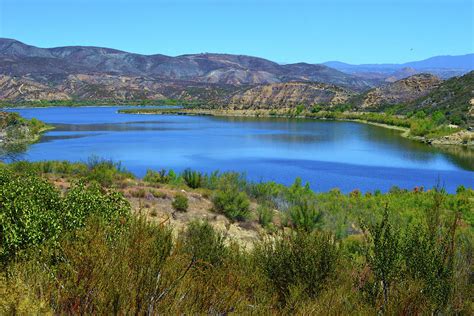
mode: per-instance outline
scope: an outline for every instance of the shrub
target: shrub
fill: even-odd
[[[321,111],[322,109],[323,108],[319,105],[315,104],[311,109],[311,113],[317,113]]]
[[[177,211],[182,212],[186,212],[188,209],[188,198],[183,194],[177,193],[179,194],[176,194],[172,203],[172,207]]]
[[[429,118],[425,118],[421,119],[415,119],[411,121],[410,129],[410,133],[415,136],[425,136],[429,133],[434,129],[435,125],[431,119]]]
[[[286,190],[285,195],[286,199],[291,203],[298,203],[303,200],[309,198],[313,195],[313,193],[310,189],[309,183],[306,183],[303,187],[301,178],[297,177],[299,178],[296,178],[293,184]]]
[[[296,229],[300,229],[309,232],[314,230],[321,226],[322,214],[317,208],[314,204],[314,202],[312,202],[307,199],[303,199],[302,201],[297,202],[294,206],[290,208],[289,214],[293,225]]]
[[[272,182],[262,182],[258,183],[251,183],[247,186],[247,190],[248,194],[259,201],[263,202],[267,202],[271,201],[278,196],[278,195],[285,187],[283,185]]]
[[[98,185],[94,184],[87,186],[82,183],[74,184],[63,199],[60,194],[49,182],[32,175],[27,176],[10,174],[7,170],[0,170],[0,235],[1,243],[0,254],[1,260],[11,259],[20,250],[48,241],[55,241],[62,232],[79,228],[83,226],[87,218],[91,215],[95,215],[110,224],[116,224],[128,218],[130,209],[129,203],[118,192],[103,192]]]
[[[228,172],[221,174],[217,179],[217,185],[215,188],[223,190],[236,190],[241,191],[245,190],[247,184],[245,179],[243,175],[239,173],[233,172]]]
[[[38,245],[48,240],[56,240],[59,236],[62,230],[61,221],[61,216],[63,216],[61,200],[59,192],[50,184],[46,181],[33,176],[24,176],[20,177],[11,175],[9,176],[0,170],[0,246],[0,261],[6,261],[13,258],[17,252],[31,246]]]
[[[403,258],[409,277],[421,283],[422,290],[433,306],[432,310],[438,311],[445,307],[455,286],[453,278],[454,274],[454,257],[455,253],[454,244],[454,231],[450,231],[446,229],[436,229],[436,235],[432,235],[429,231],[428,227],[423,226],[421,227],[411,228],[407,233],[404,242],[404,254]]]
[[[217,190],[213,197],[213,202],[215,211],[223,214],[230,219],[239,221],[244,220],[249,216],[250,210],[250,203],[246,193],[233,190],[228,189],[224,190]]]
[[[141,188],[140,189],[131,191],[130,194],[132,197],[139,198],[144,198],[146,197],[146,193],[147,193],[145,189]]]
[[[269,207],[266,205],[259,205],[257,209],[258,219],[260,224],[264,227],[269,227],[273,220],[273,210]]]
[[[220,233],[216,232],[212,226],[206,221],[194,221],[189,223],[184,235],[183,242],[183,250],[191,255],[199,262],[203,265],[213,265],[211,266],[219,265],[227,254],[228,250],[225,244],[225,237]]]
[[[188,187],[195,189],[201,187],[203,182],[203,177],[201,173],[197,171],[193,171],[189,169],[187,169],[182,173],[182,177]]]
[[[150,193],[156,198],[163,199],[167,198],[167,194],[166,193],[155,189],[156,190],[151,190]]]
[[[58,314],[108,314],[112,312],[119,314],[143,314],[151,311],[155,314],[160,303],[159,296],[165,294],[181,272],[177,263],[177,269],[171,273],[166,271],[165,266],[170,257],[172,246],[172,239],[170,230],[164,227],[150,223],[140,218],[134,218],[126,230],[120,233],[120,237],[110,243],[109,236],[109,227],[102,221],[92,217],[87,222],[86,226],[75,233],[73,238],[66,236],[61,241],[60,259],[53,263],[40,256],[31,262],[31,270],[35,272],[36,282],[29,285],[45,291],[44,297]],[[46,264],[52,265],[50,269]]]
[[[108,223],[113,224],[118,224],[129,218],[130,214],[130,203],[124,198],[122,194],[114,191],[106,192],[102,191],[99,185],[93,183],[88,186],[82,182],[77,182],[67,193],[64,200],[64,210],[62,218],[63,226],[67,229],[74,229],[84,226],[86,220],[89,216],[94,215]]]
[[[299,115],[305,110],[305,106],[300,104],[301,105],[297,105],[295,109],[295,115]]]
[[[176,181],[176,175],[173,170],[169,170],[168,173],[163,169],[158,172],[148,169],[143,179],[145,182],[154,183],[152,184],[163,183],[168,183]]]
[[[301,291],[310,298],[316,297],[327,284],[334,273],[338,264],[339,252],[332,236],[328,234],[315,232],[309,233],[300,231],[282,235],[275,240],[268,240],[259,245],[255,248],[254,255],[256,260],[277,293],[280,302],[284,303],[289,294],[292,287],[301,287]]]
[[[389,301],[390,289],[396,278],[400,272],[401,264],[400,234],[398,230],[394,229],[389,218],[388,210],[385,209],[383,218],[380,222],[367,227],[368,247],[366,254],[367,263],[373,273],[374,281],[366,284],[365,289],[369,294],[371,300],[376,301],[377,297],[382,293],[383,297],[382,311],[384,312]]]
[[[93,156],[88,159],[86,164],[89,170],[85,175],[89,181],[96,181],[103,186],[110,187],[116,180],[122,180],[128,178],[134,178],[133,174],[127,171],[122,167],[120,162],[116,163],[111,160],[102,159],[98,157]]]

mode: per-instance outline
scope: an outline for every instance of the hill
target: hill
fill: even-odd
[[[309,106],[315,104],[320,104],[333,105],[347,102],[354,93],[351,91],[337,86],[318,83],[300,83],[292,82],[290,83],[281,83],[255,86],[244,91],[240,91],[231,96],[227,102],[231,107],[239,109],[240,108],[276,108],[289,107],[301,105]]]
[[[363,108],[378,107],[386,105],[395,104],[412,101],[427,94],[441,85],[442,80],[435,76],[428,74],[419,74],[403,79],[374,88],[358,96],[355,103],[359,106]]]
[[[463,125],[474,127],[474,70],[465,75],[448,79],[424,96],[422,96],[402,106],[403,111],[418,111],[422,110],[428,113],[432,113],[436,111],[440,111],[444,113],[449,120],[454,124]]]

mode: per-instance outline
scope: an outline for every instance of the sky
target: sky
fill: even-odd
[[[209,52],[239,54],[263,57],[281,63],[301,62],[316,63],[336,60],[355,64],[366,63],[399,63],[423,59],[438,55],[460,55],[474,52],[474,0],[285,0],[77,0],[0,0],[0,37],[13,38],[28,44],[43,47],[82,45],[109,47],[142,54],[164,54],[174,56],[183,54]]]

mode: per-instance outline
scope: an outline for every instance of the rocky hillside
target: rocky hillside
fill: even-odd
[[[233,95],[228,102],[230,106],[238,109],[259,108],[278,108],[294,106],[301,104],[305,105],[320,104],[326,104],[331,105],[336,104],[345,103],[353,93],[348,90],[337,86],[315,83],[279,83],[273,84],[256,86],[244,91],[239,92]]]
[[[135,54],[108,48],[75,46],[52,48],[40,48],[28,45],[15,40],[7,39],[0,39],[0,73],[13,77],[27,77],[36,81],[51,84],[61,84],[69,75],[81,75],[86,74],[136,77],[177,82],[184,82],[188,81],[212,84],[237,85],[262,84],[295,81],[301,81],[320,82],[339,85],[361,90],[369,88],[374,85],[374,81],[360,78],[356,76],[344,73],[324,65],[316,65],[303,63],[282,65],[265,59],[248,56],[224,54],[193,54],[174,57],[162,55],[145,55]]]
[[[447,80],[427,94],[405,105],[402,110],[407,111],[422,110],[427,113],[431,113],[435,111],[442,111],[450,121],[459,125],[466,125],[474,128],[474,71],[471,72],[460,77],[455,77]]]
[[[372,89],[364,93],[356,98],[355,103],[362,108],[376,107],[384,105],[390,105],[409,102],[413,101],[428,94],[441,85],[442,80],[435,76],[428,74],[418,74]]]
[[[14,101],[19,100],[27,101],[36,100],[67,100],[72,98],[68,94],[58,89],[27,78],[12,78],[12,77],[0,74],[0,100],[10,100]]]
[[[70,75],[54,84],[42,83],[28,77],[12,77],[0,74],[0,101],[17,102],[23,102],[43,100],[48,101],[64,100],[87,101],[101,101],[118,102],[146,100],[178,99],[188,101],[201,101],[205,103],[216,103],[243,87],[239,86],[227,85],[217,85],[195,82],[170,82],[149,78],[126,76],[119,76],[103,74],[79,74]]]

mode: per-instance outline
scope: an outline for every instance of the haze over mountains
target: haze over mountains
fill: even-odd
[[[409,62],[401,64],[367,64],[353,65],[337,61],[333,61],[322,63],[325,65],[344,72],[357,75],[366,78],[379,78],[389,82],[419,73],[431,73],[445,79],[450,77],[462,75],[470,71],[474,70],[474,54],[468,54],[457,56],[436,56],[424,60]]]

